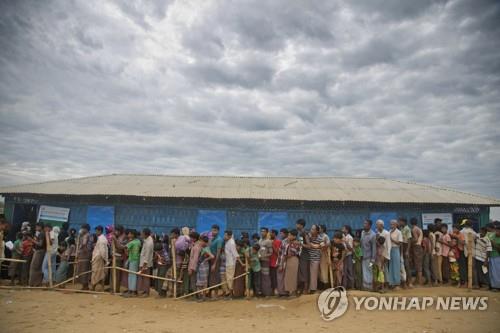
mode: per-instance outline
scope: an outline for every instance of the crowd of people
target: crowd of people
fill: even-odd
[[[264,227],[259,234],[250,235],[243,231],[237,240],[231,229],[220,232],[219,225],[213,225],[210,231],[201,234],[187,227],[171,229],[169,234],[154,234],[146,227],[140,232],[120,226],[98,226],[91,231],[88,224],[83,224],[79,230],[55,227],[48,224],[37,223],[32,231],[29,223],[24,223],[12,248],[12,258],[20,260],[9,263],[9,276],[13,285],[34,286],[61,285],[73,279],[80,284],[83,290],[113,290],[125,297],[148,297],[152,288],[162,297],[189,295],[201,301],[214,298],[263,297],[273,296],[290,297],[314,293],[333,286],[342,286],[347,289],[385,292],[392,289],[445,285],[466,286],[468,279],[468,257],[473,256],[473,287],[500,290],[500,222],[492,222],[475,233],[469,219],[452,226],[452,230],[438,218],[424,230],[419,227],[417,219],[398,218],[386,226],[383,220],[375,221],[365,220],[363,229],[354,232],[348,224],[334,231],[330,239],[326,226],[314,224],[307,228],[305,219],[298,219],[294,229],[270,230]],[[8,225],[6,221],[0,221],[0,236],[3,243],[3,231]],[[110,267],[121,268],[114,271]]]

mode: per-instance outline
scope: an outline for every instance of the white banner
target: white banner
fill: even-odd
[[[438,218],[442,220],[442,223],[446,223],[448,226],[448,230],[451,231],[452,229],[453,222],[453,218],[451,213],[423,213],[422,216],[422,220],[423,230],[427,229],[428,224],[434,224],[434,219]]]
[[[39,211],[38,218],[38,222],[51,222],[56,225],[60,225],[63,223],[68,221],[69,214],[70,210],[69,208],[57,207],[41,205]]]

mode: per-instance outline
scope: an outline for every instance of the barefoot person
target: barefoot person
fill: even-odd
[[[213,286],[221,283],[220,274],[220,261],[221,253],[223,249],[223,239],[220,234],[220,229],[219,225],[215,224],[211,226],[211,233],[212,237],[209,242],[210,251],[214,257],[209,263],[210,267],[209,274],[209,286]],[[218,293],[218,289],[211,289],[208,293],[214,297],[217,297]]]
[[[259,251],[260,265],[260,285],[261,291],[263,296],[272,296],[273,292],[270,273],[270,258],[273,253],[272,241],[269,236],[269,229],[265,227],[261,229],[261,237],[258,242],[260,247]]]
[[[398,228],[398,220],[391,220],[391,227],[390,234],[391,244],[389,266],[389,273],[388,280],[390,287],[394,288],[395,290],[399,289],[401,282],[401,267],[400,248],[403,241],[402,233]]]
[[[226,264],[225,266],[227,286],[228,288],[229,294],[224,296],[228,297],[232,296],[233,292],[233,282],[235,271],[236,262],[239,257],[239,254],[236,248],[235,240],[234,240],[232,230],[226,230],[224,234],[225,248],[224,246]]]
[[[43,259],[45,254],[45,248],[43,247],[44,241],[43,242],[44,236],[43,230],[44,226],[43,223],[37,223],[35,227],[35,233],[33,239],[33,254],[29,270],[29,286],[33,287],[37,287],[41,285],[43,277],[42,268]]]
[[[411,252],[412,257],[413,267],[416,272],[416,280],[419,285],[423,285],[423,249],[422,245],[423,237],[423,233],[422,229],[418,227],[418,220],[415,218],[411,218],[410,222],[412,235]]]
[[[309,235],[308,234],[309,242],[303,245],[308,251],[309,269],[309,293],[315,293],[317,290],[317,284],[319,272],[321,256],[322,238],[319,233],[320,233],[319,226],[314,224],[311,227]]]
[[[103,291],[105,282],[106,274],[105,266],[109,265],[108,264],[108,242],[106,238],[103,233],[103,227],[99,225],[95,229],[95,234],[97,237],[97,241],[94,247],[92,254],[92,258],[91,262],[92,264],[91,287],[92,290],[96,290],[96,285],[101,284]]]
[[[288,244],[288,239],[289,231],[285,228],[280,229],[280,235],[281,241],[277,263],[277,284],[278,296],[282,297],[289,295],[285,290],[285,273],[286,255],[286,251]]]
[[[376,256],[376,234],[371,230],[372,224],[371,220],[368,219],[364,221],[363,230],[361,236],[361,244],[363,257],[362,258],[363,289],[369,291],[373,290],[373,266],[375,262]]]
[[[199,237],[200,251],[198,258],[198,265],[196,271],[196,291],[202,290],[208,287],[208,279],[209,275],[210,263],[215,257],[211,252],[210,248],[208,245],[209,239],[205,234]],[[206,292],[202,292],[197,295],[198,299],[202,301],[205,300]]]
[[[400,230],[402,234],[401,254],[403,261],[403,266],[402,270],[404,270],[405,274],[405,281],[404,286],[410,288],[412,287],[411,276],[410,256],[411,250],[411,243],[412,235],[411,230],[407,223],[407,219],[404,217],[400,217],[398,220]]]
[[[90,227],[88,224],[82,224],[80,230],[78,246],[78,258],[77,269],[78,281],[82,286],[82,290],[88,290],[89,281],[89,277],[87,272],[90,270],[90,258],[91,254],[90,247],[90,237],[89,233]]]
[[[284,281],[284,288],[288,295],[293,296],[297,296],[297,282],[299,266],[299,258],[301,250],[301,243],[297,239],[298,233],[296,229],[292,229],[288,235],[288,239],[285,250],[285,255],[286,261],[284,265],[285,276]]]
[[[343,264],[343,278],[342,285],[347,289],[352,289],[354,284],[353,261],[353,243],[352,228],[348,225],[343,225],[342,232],[344,236],[345,256]]]
[[[279,294],[278,289],[277,273],[278,259],[280,249],[281,245],[281,241],[279,237],[278,236],[278,231],[274,229],[272,230],[271,231],[272,251],[273,251],[271,256],[270,257],[270,269],[271,283],[272,293],[275,294]]]
[[[139,264],[141,273],[151,275],[152,271],[154,254],[154,242],[151,236],[151,230],[148,228],[144,228],[142,231],[142,237],[143,241],[142,248],[140,254],[140,260]],[[150,277],[139,275],[137,281],[137,288],[138,294],[142,297],[148,297],[149,295],[151,285],[151,281]]]
[[[137,231],[133,229],[128,231],[128,235],[127,252],[128,257],[127,262],[127,269],[133,272],[137,272],[139,269],[141,246],[140,242],[137,238]],[[122,295],[125,297],[133,297],[137,296],[137,274],[128,273],[128,290]]]

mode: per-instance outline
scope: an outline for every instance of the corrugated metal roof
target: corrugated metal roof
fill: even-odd
[[[239,199],[293,200],[302,201],[339,201],[395,203],[441,203],[500,206],[500,200],[484,196],[433,186],[380,178],[318,177],[242,177],[220,176],[176,176],[154,175],[130,175],[117,174],[111,175],[62,180],[0,188],[0,194],[39,194],[62,195],[115,195],[124,196],[194,198]]]

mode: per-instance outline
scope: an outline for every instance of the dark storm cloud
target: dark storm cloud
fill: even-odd
[[[251,175],[310,175],[382,176],[443,185],[500,197],[500,157],[498,127],[500,123],[500,38],[500,4],[496,1],[280,1],[4,1],[0,3],[0,125],[3,133],[0,185],[51,179],[111,173],[212,174]]]

